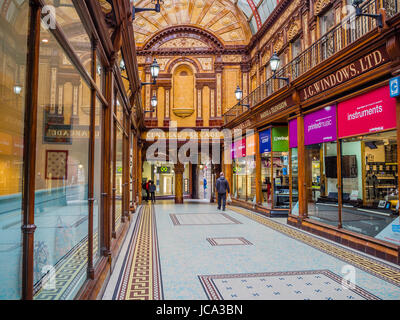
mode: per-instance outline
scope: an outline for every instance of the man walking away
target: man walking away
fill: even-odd
[[[152,180],[150,182],[149,190],[151,195],[151,199],[152,203],[155,203],[155,196],[156,186]]]
[[[220,210],[221,208],[221,203],[222,201],[222,210],[225,211],[226,203],[227,192],[230,193],[230,190],[228,181],[225,179],[223,171],[222,173],[221,171],[220,176],[217,180],[216,185],[216,187],[218,195],[218,210]]]

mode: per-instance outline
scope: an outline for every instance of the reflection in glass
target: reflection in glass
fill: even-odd
[[[115,229],[117,232],[121,225],[123,210],[123,169],[123,132],[117,125],[116,130],[116,165],[115,180],[115,184],[114,188],[116,189],[115,194]]]
[[[22,173],[23,161],[25,90],[25,76],[27,48],[27,26],[29,6],[29,1],[0,1],[1,16],[0,35],[0,168],[0,300],[21,299],[22,238],[21,234],[22,214],[21,208],[22,196]]]
[[[342,163],[343,205],[342,213],[343,228],[359,233],[396,244],[400,244],[400,236],[395,226],[399,225],[398,214],[398,187],[397,142],[396,131],[384,132],[352,138],[342,140],[342,153],[341,157]]]
[[[289,209],[290,204],[289,191],[289,167],[288,152],[273,152],[273,170],[274,202],[274,208],[278,208]]]
[[[291,182],[292,186],[291,201],[292,205],[291,209],[291,214],[296,215],[298,215],[298,186],[299,188],[298,181],[298,149],[296,148],[292,148],[291,151]]]
[[[94,264],[100,257],[100,236],[99,232],[101,223],[100,219],[101,193],[101,179],[102,173],[101,169],[102,149],[101,139],[102,125],[102,105],[99,99],[96,97],[95,114],[95,144],[94,167],[94,207],[93,211],[94,235],[93,247],[94,251]]]
[[[88,222],[88,168],[90,109],[85,107],[90,105],[90,89],[73,65],[69,62],[67,57],[58,43],[47,30],[42,29],[41,38],[47,38],[46,42],[41,41],[40,50],[37,147],[36,164],[35,223],[37,227],[35,234],[34,265],[35,299],[68,299],[73,298],[80,286],[86,278]],[[45,282],[47,273],[56,275],[55,281]]]
[[[335,175],[337,166],[336,161],[337,146],[336,141],[306,146],[306,177],[307,191],[308,213],[309,217],[334,226],[338,226],[338,200],[337,175]]]
[[[273,197],[272,192],[272,185],[271,172],[272,174],[271,167],[271,152],[266,152],[261,155],[261,172],[262,194],[262,203],[266,208],[271,209],[272,207],[272,201]]]

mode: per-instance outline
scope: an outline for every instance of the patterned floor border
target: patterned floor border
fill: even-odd
[[[63,300],[68,299],[70,295],[76,288],[77,283],[86,275],[88,256],[87,254],[88,246],[87,236],[74,247],[54,266],[55,270],[54,272],[55,276],[55,288],[53,289],[44,287],[45,276],[39,282],[35,284],[34,293],[34,300]],[[95,249],[98,244],[98,234],[97,231],[94,235],[94,241],[93,245]]]
[[[265,277],[295,276],[313,275],[317,275],[321,274],[329,278],[339,284],[345,287],[352,292],[368,300],[381,300],[380,298],[362,288],[358,286],[353,284],[349,284],[345,281],[343,281],[343,278],[334,273],[329,270],[307,270],[303,271],[275,272],[254,273],[234,274],[208,275],[202,275],[198,277],[209,300],[224,300],[224,299],[217,286],[214,281],[216,279],[227,279],[242,278]]]
[[[193,226],[212,225],[222,225],[237,224],[241,224],[241,222],[233,218],[227,214],[225,213],[217,213],[211,215],[218,215],[222,216],[230,221],[232,223],[195,223],[191,224],[187,223],[182,224],[177,217],[179,215],[186,215],[188,214],[184,214],[180,213],[181,214],[170,214],[170,217],[172,221],[174,226]],[[202,215],[210,215],[210,213],[196,213],[195,216]]]
[[[217,237],[219,238],[214,237],[212,238],[206,238],[207,241],[213,246],[223,246],[242,245],[253,245],[251,242],[246,239],[242,237]],[[218,239],[219,241],[220,239],[225,240],[231,239],[232,240],[238,240],[241,242],[239,243],[218,243]]]
[[[301,230],[297,230],[292,227],[284,225],[269,218],[241,208],[229,206],[229,209],[274,230],[291,238],[302,242],[316,249],[354,266],[394,285],[400,287],[400,268],[397,268],[367,256],[363,254],[354,252],[350,250],[307,233]]]
[[[113,300],[163,300],[163,295],[160,262],[154,207],[147,205],[140,208],[136,222],[130,241],[121,271],[120,277],[113,296]]]

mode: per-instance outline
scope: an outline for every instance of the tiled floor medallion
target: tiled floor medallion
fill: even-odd
[[[310,271],[276,272],[245,274],[211,275],[198,276],[207,295],[210,300],[233,300],[237,299],[242,300],[279,300],[283,299],[288,300],[379,300],[379,298],[367,291],[355,285],[346,283],[343,278],[328,270],[314,270]]]
[[[182,225],[221,225],[238,224],[242,223],[226,214],[222,213],[214,213],[210,214],[206,213],[199,213],[195,214],[170,214],[170,218],[175,226]]]
[[[223,238],[207,238],[207,241],[213,246],[222,246],[241,245],[253,245],[251,242],[242,237],[225,237]]]

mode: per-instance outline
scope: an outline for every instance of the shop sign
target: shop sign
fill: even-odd
[[[273,127],[272,130],[272,151],[279,152],[287,152],[289,147],[288,127]]]
[[[315,112],[308,114],[304,116],[304,144],[309,145],[321,143],[326,142],[335,141],[337,137],[336,128],[336,105],[331,105],[333,106],[328,106]]]
[[[254,135],[246,136],[246,154],[247,156],[251,156],[255,155],[255,135],[253,134]]]
[[[400,76],[396,77],[391,79],[389,84],[390,90],[390,95],[392,98],[395,97],[400,96]]]
[[[57,124],[55,125],[46,125],[45,130],[44,143],[50,143],[71,144],[73,139],[89,139],[90,135],[90,131],[88,126],[77,126]],[[95,132],[95,137],[100,139],[100,134],[99,127],[96,127]]]
[[[354,78],[379,66],[391,60],[388,56],[384,47],[381,48],[377,49],[356,61],[334,72],[300,91],[300,97],[302,101],[306,100],[310,98],[334,87],[344,83]]]
[[[272,115],[277,113],[285,109],[292,104],[289,99],[287,99],[278,104],[273,106],[265,111],[261,112],[258,116],[258,121],[264,120]]]
[[[292,148],[296,148],[298,143],[297,138],[297,118],[296,118],[289,121],[289,147]]]
[[[271,152],[271,129],[268,129],[259,133],[259,139],[260,153],[261,153]]]
[[[160,166],[162,167],[157,167],[157,173],[160,174],[169,174],[171,172],[171,168],[167,166]]]
[[[232,148],[232,158],[234,159],[239,158],[246,157],[246,138],[244,138],[234,142]]]
[[[392,129],[396,127],[396,100],[390,97],[388,85],[338,104],[338,126],[339,138],[361,134],[376,132],[389,129]]]

